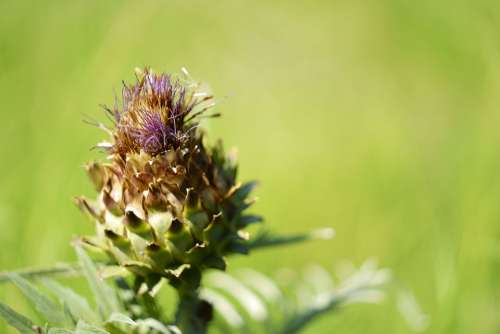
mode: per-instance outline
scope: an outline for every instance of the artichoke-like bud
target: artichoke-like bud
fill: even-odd
[[[249,224],[260,221],[260,217],[242,213],[253,203],[249,195],[256,183],[239,184],[236,179],[237,172],[235,154],[225,155],[221,141],[212,146],[207,146],[197,122],[213,104],[213,97],[201,91],[201,85],[183,77],[164,74],[155,74],[147,68],[138,74],[136,83],[131,85],[124,84],[122,91],[122,105],[106,109],[115,125],[107,131],[111,134],[111,141],[98,144],[109,153],[106,161],[90,163],[86,168],[90,178],[98,193],[96,202],[81,197],[76,200],[78,207],[96,221],[97,236],[84,238],[87,243],[106,252],[112,260],[142,278],[150,287],[164,276],[176,287],[196,287],[199,283],[201,271],[206,268],[226,269],[225,256],[234,252],[245,253],[246,234],[241,231]]]

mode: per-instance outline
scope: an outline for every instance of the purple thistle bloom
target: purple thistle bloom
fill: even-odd
[[[142,128],[137,129],[136,132],[135,138],[139,143],[143,150],[148,153],[154,155],[160,153],[167,147],[170,134],[168,127],[162,119],[160,113],[145,113],[143,117],[143,123]]]
[[[194,120],[208,108],[204,107],[190,114],[198,106],[212,99],[211,95],[202,98],[195,96],[197,85],[186,85],[178,79],[166,74],[154,74],[147,68],[137,79],[136,83],[132,85],[123,84],[122,93],[122,105],[120,111],[117,105],[110,113],[116,123],[116,130],[114,134],[115,142],[113,146],[114,151],[123,154],[131,151],[136,152],[141,150],[152,155],[160,154],[172,148],[176,149],[197,135],[196,130],[198,123]]]

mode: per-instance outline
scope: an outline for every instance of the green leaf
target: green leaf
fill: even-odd
[[[333,296],[327,300],[321,300],[320,303],[313,304],[308,307],[300,312],[292,316],[286,323],[285,327],[282,332],[284,334],[288,334],[297,333],[309,324],[318,317],[337,308],[342,301],[341,299]]]
[[[264,321],[268,316],[268,311],[266,306],[260,298],[251,290],[244,285],[239,281],[228,274],[214,271],[209,273],[207,276],[208,281],[211,287],[219,289],[224,291],[237,301],[245,310],[252,319],[259,321]]]
[[[203,288],[200,292],[200,297],[205,300],[211,303],[220,316],[227,322],[227,324],[234,328],[239,328],[243,327],[244,323],[243,319],[240,315],[235,307],[222,295],[211,289],[207,288]]]
[[[28,279],[33,278],[56,275],[71,276],[77,275],[80,269],[78,265],[72,264],[60,264],[55,266],[46,268],[29,268],[17,271],[7,272],[0,272],[0,283],[9,282],[10,278],[9,277],[10,274],[18,274],[24,278]]]
[[[62,328],[51,328],[50,330],[49,328],[48,334],[73,334],[74,332],[74,331]]]
[[[139,328],[146,328],[154,330],[162,334],[181,334],[180,330],[175,326],[167,326],[155,319],[151,318],[146,318],[148,319],[141,320],[137,320],[137,324]]]
[[[20,314],[15,311],[8,306],[0,302],[0,316],[6,320],[9,325],[15,328],[22,334],[34,334],[33,328],[34,324],[31,320]]]
[[[43,282],[46,287],[55,295],[58,297],[61,302],[66,305],[70,313],[74,319],[81,319],[93,324],[99,323],[99,318],[97,314],[91,309],[86,299],[78,294],[70,288],[65,287],[54,281],[46,278]]]
[[[125,325],[130,327],[134,329],[137,328],[144,328],[153,329],[161,333],[170,334],[169,328],[159,321],[155,319],[150,318],[143,320],[139,320],[135,321],[126,315],[121,313],[113,313],[106,322],[108,324]]]
[[[106,323],[123,324],[130,326],[135,326],[137,325],[136,322],[126,315],[125,315],[121,313],[113,313],[111,315],[106,322]]]
[[[139,328],[143,328],[151,329],[163,334],[181,334],[177,327],[173,326],[166,326],[161,322],[155,319],[151,318],[140,320],[135,321],[126,315],[119,313],[113,313],[105,323],[112,324],[123,324],[131,327],[134,329]]]
[[[82,270],[94,295],[98,307],[102,317],[106,318],[114,312],[118,312],[120,308],[118,300],[113,290],[107,285],[103,279],[98,276],[96,268],[93,262],[80,245],[75,246]]]
[[[30,302],[34,307],[35,309],[43,319],[45,321],[53,325],[62,325],[67,323],[67,319],[63,309],[45,296],[34,286],[26,280],[17,274],[10,274],[9,276],[11,281],[15,284]]]
[[[383,296],[382,288],[390,281],[391,273],[386,269],[377,269],[375,262],[369,260],[364,263],[359,270],[355,272],[349,277],[343,280],[339,286],[334,292],[328,282],[325,286],[322,282],[318,288],[322,290],[321,284],[327,291],[317,291],[314,298],[309,302],[307,306],[291,316],[281,332],[285,334],[297,333],[298,332],[322,315],[331,312],[344,305],[354,303],[367,302],[371,303],[380,301]],[[318,273],[313,274],[318,277]]]
[[[76,329],[75,334],[111,334],[107,331],[88,324],[84,321],[80,320],[77,325]]]
[[[240,269],[237,277],[249,287],[259,294],[266,302],[271,303],[276,302],[283,298],[282,292],[277,284],[272,279],[261,273],[251,269]]]
[[[324,240],[331,239],[335,233],[333,229],[329,228],[324,228],[301,234],[285,235],[275,235],[267,231],[263,231],[258,235],[248,242],[248,248],[253,249],[268,247],[285,245],[311,240],[323,239]]]

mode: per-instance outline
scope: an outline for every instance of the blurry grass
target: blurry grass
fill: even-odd
[[[337,239],[234,259],[233,266],[248,266],[271,272],[278,266],[301,267],[312,261],[328,265],[347,259],[357,262],[376,254],[384,266],[392,267],[398,280],[413,291],[432,321],[427,333],[496,333],[500,328],[498,299],[500,220],[499,139],[500,109],[499,5],[492,1],[294,1],[215,2],[183,1],[106,2],[77,0],[73,1],[3,1],[0,5],[0,104],[1,139],[0,194],[0,270],[74,259],[67,241],[73,236],[93,229],[71,204],[71,196],[92,191],[80,166],[87,160],[102,157],[89,148],[104,135],[82,123],[84,114],[103,119],[98,103],[113,103],[113,89],[120,90],[120,79],[132,79],[134,66],[150,65],[157,70],[174,71],[185,65],[194,76],[208,82],[219,97],[228,96],[218,107],[225,117],[209,124],[211,138],[223,137],[226,145],[239,147],[242,179],[261,179],[260,201],[255,210],[265,215],[270,229],[294,232],[332,224],[337,229]],[[393,305],[357,307],[318,322],[308,333],[403,333],[409,331]],[[14,303],[18,295],[2,287],[0,298]]]

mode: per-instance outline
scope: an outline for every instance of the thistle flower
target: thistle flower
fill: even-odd
[[[116,102],[114,108],[105,108],[114,124],[113,128],[107,129],[112,141],[97,144],[109,153],[106,161],[92,162],[85,167],[98,193],[96,202],[82,197],[76,199],[77,205],[96,221],[97,236],[83,238],[87,244],[105,251],[113,262],[125,267],[151,288],[163,277],[168,279],[172,285],[180,290],[189,291],[198,286],[202,269],[207,268],[225,269],[225,256],[235,252],[247,252],[244,242],[248,235],[241,230],[249,224],[260,221],[260,217],[243,214],[253,201],[248,196],[255,183],[242,185],[236,181],[237,168],[234,154],[225,155],[221,142],[211,146],[206,145],[198,121],[213,104],[213,96],[202,91],[202,86],[185,77],[154,73],[148,68],[138,74],[136,83],[131,85],[123,83],[121,107]]]
[[[123,106],[121,111],[115,106],[114,110],[106,109],[113,118],[116,125],[116,130],[114,134],[115,143],[113,147],[114,152],[124,155],[131,152],[137,152],[143,151],[153,156],[163,153],[171,149],[176,149],[194,137],[194,132],[198,124],[193,120],[208,109],[212,104],[205,104],[201,109],[195,110],[205,102],[212,102],[212,96],[197,91],[196,84],[174,78],[166,74],[157,75],[146,69],[135,85],[128,86],[124,84],[122,91]]]

